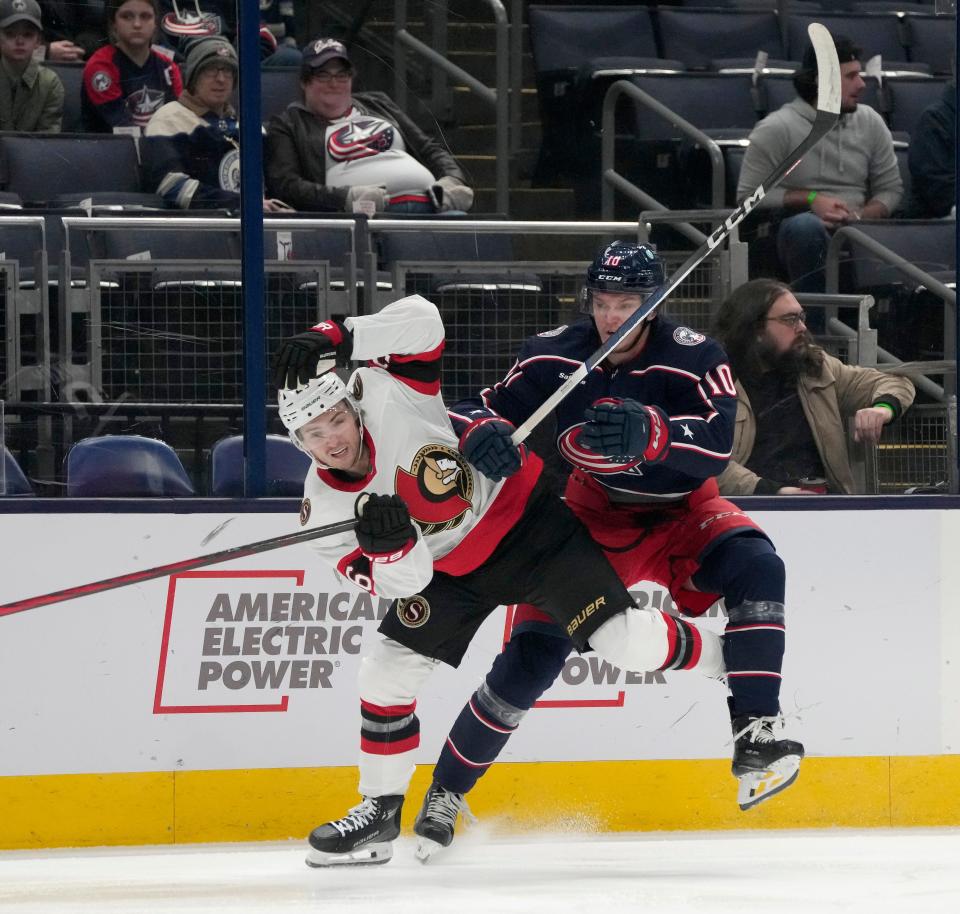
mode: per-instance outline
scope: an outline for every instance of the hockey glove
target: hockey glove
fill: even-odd
[[[460,451],[475,468],[489,479],[496,482],[517,472],[521,466],[521,457],[519,449],[512,441],[511,436],[515,427],[506,420],[495,418],[480,418],[467,426],[460,438]]]
[[[349,359],[352,348],[352,337],[339,321],[325,321],[307,331],[284,340],[274,354],[272,368],[274,386],[278,389],[294,389],[305,384],[311,379],[335,367],[337,355],[341,353]]]
[[[416,538],[416,530],[410,518],[409,511],[403,499],[396,495],[369,495],[358,498],[355,509],[358,520],[356,531],[357,540],[363,553],[369,556],[390,555],[405,550]]]
[[[666,415],[658,408],[645,405],[633,400],[604,399],[597,401],[585,411],[586,422],[579,437],[579,442],[591,450],[609,457],[656,463],[665,458],[670,444],[670,430]]]

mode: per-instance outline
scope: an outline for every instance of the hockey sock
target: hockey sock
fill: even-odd
[[[435,769],[434,778],[444,788],[462,794],[469,792],[498,756],[527,711],[557,677],[572,646],[566,638],[531,631],[514,635],[495,660],[484,681],[463,708],[448,735]]]
[[[723,650],[730,696],[731,715],[771,716],[778,714],[782,663],[785,641],[785,569],[782,561],[764,536],[739,535],[725,540],[709,553],[692,581],[702,591],[723,593],[727,608],[728,620],[723,639]]]
[[[412,754],[420,743],[420,723],[414,711],[416,703],[400,706],[380,706],[361,700],[360,777],[360,792],[364,795],[404,794],[414,769]]]

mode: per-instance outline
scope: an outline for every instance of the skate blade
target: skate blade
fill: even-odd
[[[316,868],[339,866],[373,865],[386,863],[393,857],[392,843],[388,842],[371,844],[351,852],[338,854],[319,851],[310,846],[305,861],[308,866]]]
[[[792,785],[799,775],[800,755],[787,755],[771,764],[766,770],[758,772],[750,772],[739,777],[738,794],[738,803],[741,810],[746,811],[769,799]]]
[[[434,840],[420,836],[418,842],[415,854],[416,859],[425,864],[439,851],[443,850],[444,845]]]

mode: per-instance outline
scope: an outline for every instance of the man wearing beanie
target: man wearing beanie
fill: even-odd
[[[864,219],[887,219],[901,201],[903,187],[889,129],[875,109],[857,103],[865,85],[860,75],[862,51],[849,39],[838,35],[835,39],[841,74],[841,116],[838,124],[760,204],[759,208],[782,219],[777,230],[777,256],[795,292],[817,293],[825,290],[824,265],[831,232],[837,227]],[[817,76],[815,55],[810,45],[793,80],[798,97],[760,121],[751,133],[739,178],[737,194],[738,202],[749,196],[804,138],[816,116]]]
[[[217,35],[197,39],[188,46],[183,67],[185,87],[179,99],[162,107],[147,125],[141,148],[145,183],[163,198],[172,209],[239,209],[240,156],[238,118],[232,102],[238,71],[238,58],[228,39]],[[264,200],[264,210],[270,212],[287,209],[276,201]]]

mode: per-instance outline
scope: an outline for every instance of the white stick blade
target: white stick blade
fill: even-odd
[[[834,40],[827,28],[821,24],[815,22],[808,25],[808,35],[813,46],[816,57],[818,70],[818,94],[817,109],[839,114],[840,110],[840,69]]]

